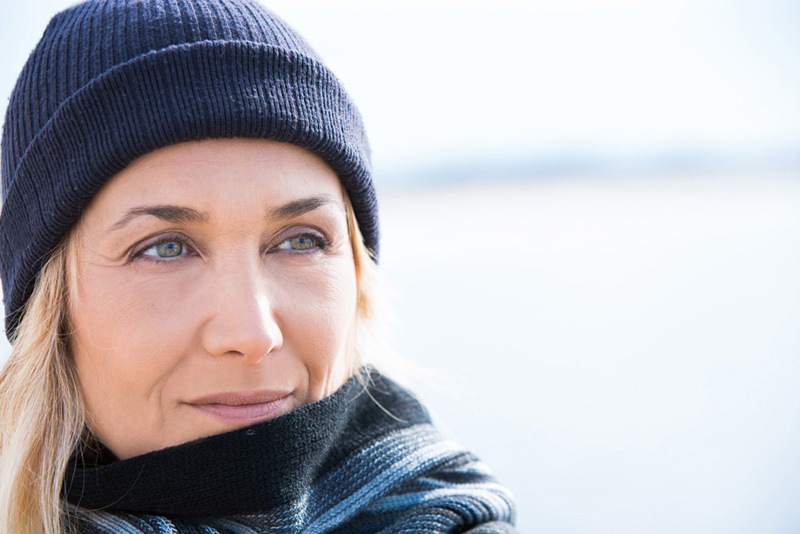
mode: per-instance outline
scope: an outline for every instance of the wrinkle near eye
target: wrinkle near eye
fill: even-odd
[[[78,264],[92,265],[97,266],[115,266],[124,264],[126,261],[127,252],[126,248],[117,246],[103,246],[102,243],[97,246],[90,246],[83,243],[79,245]]]

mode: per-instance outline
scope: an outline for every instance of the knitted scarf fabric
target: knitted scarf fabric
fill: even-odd
[[[265,423],[129,459],[100,465],[76,457],[70,464],[64,487],[67,517],[74,532],[100,534],[225,533],[308,532],[388,533],[403,532],[514,532],[514,505],[512,495],[492,478],[487,467],[472,455],[438,434],[421,405],[408,393],[389,380],[371,372],[366,388],[354,377],[332,396]]]

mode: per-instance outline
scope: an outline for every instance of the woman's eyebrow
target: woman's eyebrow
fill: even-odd
[[[183,223],[188,222],[207,223],[210,219],[207,214],[188,207],[172,205],[137,206],[128,210],[123,217],[112,225],[112,229],[120,228],[135,218],[146,215],[150,215],[171,223]],[[328,204],[338,204],[328,196],[316,196],[293,201],[270,210],[266,218],[271,219],[288,219],[293,218]]]
[[[112,225],[112,229],[116,229],[123,226],[133,219],[144,215],[148,215],[156,217],[165,221],[174,223],[197,222],[205,223],[209,221],[209,215],[187,207],[172,205],[155,205],[136,207],[128,210],[122,218]]]
[[[278,207],[274,208],[268,212],[267,219],[290,219],[296,217],[325,205],[330,204],[339,204],[331,198],[327,196],[314,196],[293,201]]]

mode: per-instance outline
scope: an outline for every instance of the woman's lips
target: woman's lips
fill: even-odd
[[[290,407],[290,392],[278,391],[265,391],[263,392],[246,393],[232,392],[211,395],[192,400],[186,403],[194,408],[227,422],[240,423],[253,423],[272,419],[288,411]]]

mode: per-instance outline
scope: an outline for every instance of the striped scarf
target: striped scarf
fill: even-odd
[[[74,532],[98,534],[181,533],[213,534],[305,533],[442,532],[513,533],[514,505],[510,492],[492,479],[487,466],[452,442],[443,439],[431,424],[426,412],[412,396],[391,381],[372,372],[367,375],[368,387],[353,378],[332,396],[258,425],[106,465],[97,465],[75,457],[65,479],[66,517]]]

